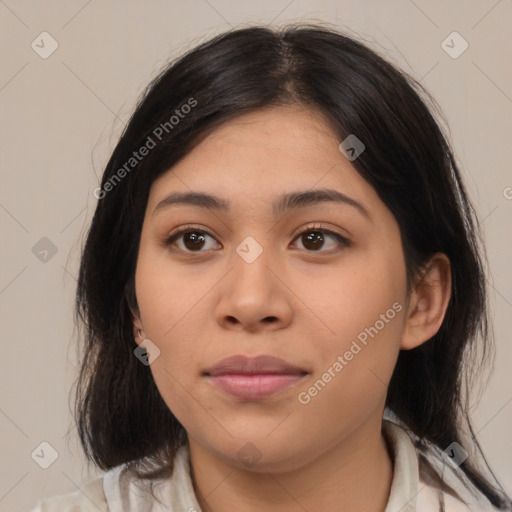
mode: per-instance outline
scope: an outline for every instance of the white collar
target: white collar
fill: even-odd
[[[121,478],[125,465],[120,465],[106,472],[103,476],[103,488],[109,512],[167,512],[177,510],[185,512],[202,512],[195,495],[190,474],[190,456],[188,445],[180,447],[176,455],[173,475],[170,479],[159,481],[154,487],[154,493],[164,505],[153,499],[131,480]],[[385,512],[433,512],[440,510],[438,489],[429,485],[421,478],[418,462],[418,454],[408,433],[400,426],[384,417],[382,425],[383,432],[388,445],[393,463],[393,475],[389,498]],[[446,512],[495,510],[487,507],[488,502],[479,501],[474,505],[467,505],[446,495],[445,504]],[[463,488],[458,487],[460,491],[465,492]]]

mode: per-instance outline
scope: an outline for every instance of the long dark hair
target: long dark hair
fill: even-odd
[[[373,49],[329,26],[298,24],[279,29],[257,26],[235,29],[203,42],[168,66],[147,87],[106,166],[96,197],[98,201],[82,254],[76,298],[75,319],[85,326],[85,340],[75,402],[78,432],[87,458],[103,470],[125,463],[139,476],[154,479],[172,474],[174,455],[186,441],[186,431],[166,406],[155,385],[150,370],[135,357],[131,310],[137,311],[134,280],[139,241],[150,186],[158,176],[167,171],[219,125],[245,113],[270,106],[301,104],[320,112],[340,141],[354,133],[367,148],[352,164],[394,214],[401,231],[409,289],[425,270],[425,264],[434,252],[444,252],[451,261],[452,295],[444,320],[437,334],[416,349],[400,352],[389,387],[386,405],[419,439],[444,449],[455,441],[465,447],[475,446],[491,475],[470,424],[468,394],[480,365],[493,355],[492,334],[487,317],[487,285],[484,272],[485,255],[478,222],[447,139],[439,125],[443,117],[435,101],[414,78],[387,62]],[[467,477],[496,507],[505,508],[511,502],[494,477],[493,485],[471,456],[460,467]],[[144,146],[149,148],[144,157],[134,159],[133,152]]]

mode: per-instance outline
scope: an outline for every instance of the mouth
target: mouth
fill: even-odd
[[[219,389],[231,396],[245,400],[259,400],[275,394],[293,385],[308,375],[307,371],[278,358],[268,355],[251,358],[241,355],[237,355],[222,360],[212,367],[203,372],[203,376]]]

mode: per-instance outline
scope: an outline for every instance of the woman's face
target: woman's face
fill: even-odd
[[[149,367],[164,401],[188,433],[190,444],[239,467],[252,467],[254,471],[283,470],[303,465],[364,429],[380,427],[387,389],[400,347],[405,320],[406,276],[400,234],[396,219],[339,148],[339,143],[319,114],[297,106],[270,108],[243,116],[220,127],[175,166],[156,180],[151,188],[141,236],[136,273],[136,293],[140,315],[133,324],[161,351]],[[268,355],[280,358],[298,370],[290,375],[280,368],[259,368],[260,373],[276,371],[282,375],[216,375],[207,372],[224,358],[235,355],[251,357]],[[218,209],[210,202],[164,202],[171,194],[208,193],[227,207]],[[315,200],[314,194],[329,189],[351,200]],[[281,198],[294,193],[300,199],[287,201]],[[244,371],[229,365],[227,370],[239,374]],[[183,229],[190,231],[173,239],[172,235]]]

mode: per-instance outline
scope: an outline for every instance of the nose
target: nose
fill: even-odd
[[[285,328],[291,323],[293,314],[292,303],[293,294],[285,282],[285,274],[272,256],[271,251],[262,251],[255,257],[245,257],[242,246],[233,259],[233,268],[219,286],[220,295],[216,310],[216,320],[224,328],[255,332],[265,329],[274,331]]]

